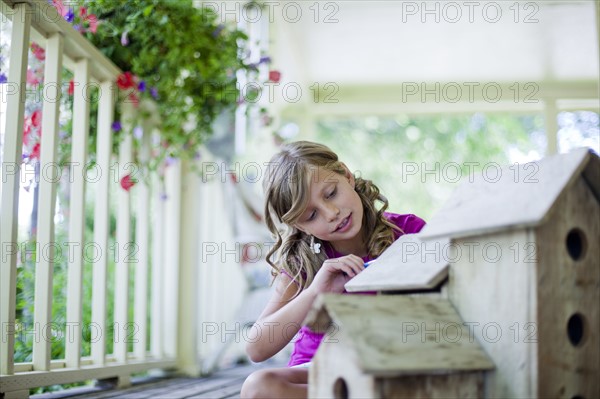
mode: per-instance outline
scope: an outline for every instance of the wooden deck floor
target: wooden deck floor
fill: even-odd
[[[157,381],[141,384],[125,389],[116,389],[102,390],[98,388],[88,388],[84,390],[75,390],[58,392],[50,394],[34,395],[30,397],[33,399],[53,399],[62,398],[77,399],[81,398],[92,399],[119,398],[135,399],[154,398],[160,399],[207,398],[215,399],[232,398],[239,398],[241,387],[247,376],[256,370],[269,367],[284,367],[286,364],[272,363],[237,366],[229,369],[217,371],[212,376],[199,378],[179,377],[168,378]]]

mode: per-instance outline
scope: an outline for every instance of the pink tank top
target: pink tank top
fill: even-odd
[[[288,363],[288,367],[310,362],[321,342],[325,334],[315,333],[306,326],[302,326],[294,339],[294,348],[292,354]],[[383,215],[391,222],[402,229],[405,234],[412,234],[417,233],[425,226],[425,221],[412,214],[407,214],[401,215],[387,212]],[[335,258],[344,256],[327,246],[325,249],[328,258]],[[373,259],[368,256],[361,258],[366,262]],[[395,240],[403,234],[399,232],[395,232]],[[374,292],[370,293],[360,293],[370,295],[376,294]]]

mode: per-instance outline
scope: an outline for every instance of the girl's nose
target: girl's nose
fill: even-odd
[[[335,220],[339,214],[340,212],[338,208],[335,205],[331,204],[326,208],[326,215],[328,220],[331,221]]]

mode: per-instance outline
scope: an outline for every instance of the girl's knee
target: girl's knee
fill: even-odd
[[[266,369],[268,370],[259,370],[254,372],[248,376],[243,385],[240,394],[241,398],[265,398],[273,395],[273,393],[278,391],[278,387],[282,382],[275,371]]]

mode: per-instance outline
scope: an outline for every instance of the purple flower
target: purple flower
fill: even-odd
[[[146,82],[142,80],[143,81],[140,81],[138,85],[138,89],[140,92],[144,92],[146,89]]]
[[[82,28],[81,25],[77,24],[73,26],[74,29],[79,32],[82,32]]]
[[[196,151],[194,154],[194,160],[199,160],[201,159],[201,155],[199,151]]]
[[[67,22],[72,23],[74,19],[74,10],[71,8],[70,7],[64,18]]]
[[[271,63],[271,58],[268,56],[264,56],[260,58],[259,63],[259,64],[266,63]]]
[[[156,87],[152,87],[150,90],[150,92],[152,96],[154,99],[158,99],[158,91]]]
[[[219,24],[214,31],[213,30],[212,36],[216,38],[221,32],[224,28],[225,26],[223,24]]]
[[[160,198],[162,201],[166,201],[168,198],[168,197],[166,193],[162,193],[160,194]]]
[[[127,46],[129,43],[128,35],[128,31],[124,31],[122,34],[121,39],[121,43],[123,46]]]
[[[175,163],[176,159],[174,157],[168,156],[165,158],[165,162],[166,166],[170,166]]]
[[[111,127],[114,132],[118,132],[121,131],[122,127],[121,122],[119,121],[114,121],[111,126]]]
[[[140,126],[136,126],[133,131],[134,138],[141,139],[143,135],[143,130]]]
[[[4,73],[0,73],[0,84],[2,84],[7,82],[7,78],[5,74]]]

